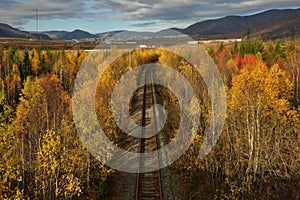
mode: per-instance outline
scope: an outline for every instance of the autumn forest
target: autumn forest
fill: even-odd
[[[196,132],[196,137],[189,149],[175,162],[167,168],[182,185],[180,191],[183,199],[300,199],[300,123],[299,119],[300,93],[300,40],[277,40],[275,41],[246,41],[227,44],[220,43],[208,44],[203,46],[217,66],[225,86],[227,107],[225,123],[221,136],[212,151],[204,158],[197,157],[212,115],[212,103],[202,78],[188,62],[168,52],[152,49],[140,49],[132,52],[131,56],[125,55],[114,62],[97,86],[96,107],[99,121],[113,143],[126,148],[126,136],[115,124],[109,105],[109,98],[115,85],[122,74],[137,66],[151,62],[170,65],[184,76],[196,90],[201,108],[200,126]],[[0,199],[109,199],[110,178],[118,172],[108,167],[93,156],[85,147],[79,137],[73,120],[72,105],[72,97],[75,79],[80,67],[90,53],[82,50],[46,50],[36,49],[22,50],[12,45],[8,48],[0,48]],[[167,133],[167,138],[171,141],[178,128],[178,109],[175,96],[167,88],[157,87],[159,102],[169,111],[167,123],[164,129]],[[98,53],[97,60],[102,60],[115,50],[108,49]]]

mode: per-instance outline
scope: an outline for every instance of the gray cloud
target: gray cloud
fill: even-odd
[[[145,23],[139,23],[133,24],[130,26],[140,27],[144,27],[151,26],[157,24],[157,22],[147,22]]]
[[[276,8],[300,7],[299,0],[289,0],[285,1],[279,0],[212,0],[208,1],[198,0],[139,0],[135,1],[129,0],[66,0],[68,1],[54,0],[51,1],[47,0],[0,0],[0,12],[1,22],[11,23],[13,25],[21,25],[31,19],[35,19],[35,9],[38,8],[42,19],[51,19],[55,18],[64,19],[76,18],[88,20],[106,17],[111,17],[121,21],[135,21],[132,26],[136,27],[153,25],[157,26],[160,24],[184,24],[187,26],[194,22],[210,18],[216,18],[229,15],[237,15],[246,14]],[[159,21],[159,23],[154,23],[150,24],[149,21]],[[140,21],[139,23],[135,22]]]
[[[212,0],[208,1],[198,0],[151,0],[153,1],[143,0],[134,1],[128,0],[122,0],[118,1],[112,0],[92,0],[93,6],[98,7],[107,7],[114,13],[122,13],[119,17],[120,20],[128,21],[132,20],[145,21],[161,21],[157,23],[152,26],[165,26],[163,27],[177,26],[181,24],[181,27],[186,27],[192,23],[208,19],[217,18],[229,15],[243,15],[275,8],[287,8],[300,7],[299,0],[289,0],[285,1],[279,0]],[[137,24],[133,24],[134,27]]]
[[[58,18],[56,19],[92,18],[97,17],[97,14],[101,14],[99,13],[96,14],[87,10],[86,1],[82,0],[69,0],[65,1],[57,0],[27,0],[16,1],[4,0],[0,0],[0,14],[1,22],[7,23],[18,26],[23,24],[30,20],[35,19],[35,12],[37,8],[39,11],[39,18],[45,20]]]
[[[219,17],[229,15],[237,15],[274,8],[293,7],[299,7],[299,0],[290,0],[286,1],[278,0],[251,0],[253,1],[245,0],[212,0],[208,1],[196,0],[155,0],[151,1],[141,0],[136,1],[126,0],[117,1],[113,0],[93,0],[93,6],[102,6],[109,7],[112,11],[122,13],[124,14],[120,18],[123,20],[170,20],[189,21],[194,19]]]

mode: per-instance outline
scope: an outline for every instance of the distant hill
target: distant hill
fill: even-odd
[[[113,37],[113,36],[121,33],[125,31],[123,30],[120,30],[116,31],[112,31],[101,33],[95,34],[100,38],[105,39],[106,38]]]
[[[154,33],[150,32],[146,32],[130,31],[125,31],[123,32],[122,32],[113,36],[113,37],[120,38],[146,38],[153,37]]]
[[[285,37],[289,37],[291,34],[291,29],[293,29],[299,33],[300,29],[299,20],[300,22],[300,9],[288,9],[284,10],[271,10],[253,15],[247,16],[228,16],[223,18],[212,20],[208,20],[196,23],[188,27],[182,31],[185,34],[202,38],[206,38],[243,37],[247,36],[249,32],[249,34],[256,37],[260,37],[263,39],[271,39]]]
[[[0,23],[0,37],[17,38],[36,38],[36,34],[34,33],[23,31],[20,30],[12,27],[11,26],[6,24]],[[39,34],[39,39],[46,40],[50,40],[52,39],[48,36],[43,34]]]
[[[71,40],[76,39],[80,40],[81,39],[94,38],[98,38],[98,36],[82,30],[77,29],[71,32],[63,31],[53,31],[43,32],[43,34],[45,34],[52,38],[52,39],[59,40]]]
[[[208,20],[196,23],[184,29],[174,28],[165,29],[157,32],[146,32],[126,31],[120,30],[94,34],[81,30],[77,29],[71,32],[65,31],[53,31],[41,32],[39,35],[40,39],[47,40],[71,40],[76,39],[78,40],[92,38],[98,38],[103,40],[112,37],[137,39],[142,38],[176,36],[182,33],[193,37],[197,39],[214,39],[237,38],[246,38],[249,34],[250,38],[265,39],[265,40],[289,37],[294,34],[296,37],[300,37],[300,8],[297,9],[271,10],[248,16],[228,16],[223,18]],[[36,38],[35,33],[26,32],[12,27],[6,24],[0,24],[0,37],[25,38]]]
[[[282,38],[290,37],[294,33],[296,37],[300,37],[300,8],[296,9],[289,9],[281,10],[275,9],[248,16],[229,16],[218,19],[207,20],[196,23],[184,29],[175,28],[165,29],[155,33],[151,32],[145,32],[125,31],[119,34],[115,35],[115,37],[126,38],[139,38],[156,37],[175,36],[181,33],[191,36],[197,39],[214,39],[237,38],[246,38],[249,33],[250,38],[262,39],[264,40]]]
[[[182,33],[183,31],[183,29],[174,27],[169,29],[172,29],[170,30],[176,31]]]
[[[171,36],[175,36],[182,35],[181,30],[179,29],[171,28],[169,29],[164,29],[155,33],[154,35],[157,37],[162,37]]]
[[[60,40],[66,36],[69,32],[65,31],[48,31],[46,32],[41,32],[46,35],[47,35],[54,40]]]
[[[164,29],[160,31],[156,32],[146,32],[128,31],[124,31],[117,34],[113,35],[113,37],[118,38],[133,38],[131,39],[137,38],[135,39],[142,38],[158,38],[162,37],[175,36],[181,35],[183,34],[178,31],[176,31],[180,29],[171,28],[173,29]]]
[[[66,34],[63,38],[65,40],[81,39],[92,38],[98,38],[98,36],[85,31],[84,31],[77,29],[73,31]]]

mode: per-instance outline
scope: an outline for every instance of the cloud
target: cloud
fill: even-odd
[[[107,18],[113,19],[117,21],[132,21],[132,26],[137,27],[168,25],[169,24],[173,26],[180,24],[187,26],[192,23],[211,18],[217,18],[229,15],[236,15],[249,14],[260,11],[276,8],[288,8],[299,7],[299,0],[288,0],[284,1],[280,0],[212,0],[208,1],[198,0],[139,0],[135,1],[129,0],[68,0],[64,1],[58,0],[0,0],[0,12],[1,22],[8,23],[20,26],[30,20],[35,20],[35,10],[39,8],[39,13],[40,19],[46,20],[51,19],[69,19],[96,20]],[[150,21],[157,21],[155,23]]]
[[[131,26],[140,27],[144,27],[151,26],[157,24],[157,22],[145,22],[147,23],[143,23],[131,24]]]
[[[273,0],[251,0],[253,1],[245,0],[212,0],[208,1],[198,0],[154,0],[150,1],[144,0],[133,1],[129,0],[122,0],[118,1],[112,0],[92,0],[94,7],[103,6],[110,8],[113,12],[122,13],[119,19],[126,20],[143,20],[147,21],[152,20],[159,20],[166,21],[170,20],[183,21],[188,21],[206,18],[211,18],[220,17],[228,15],[238,15],[246,13],[251,13],[265,10],[273,8],[294,7],[299,7],[299,0],[289,0],[285,1]]]
[[[39,17],[41,20],[58,19],[72,19],[95,18],[102,13],[95,13],[88,10],[87,1],[81,0],[69,0],[65,1],[57,0],[23,0],[16,1],[16,0],[11,1],[9,0],[0,0],[0,12],[1,22],[8,23],[12,25],[22,25],[30,20],[34,20],[36,15],[36,9],[40,10],[39,11]]]

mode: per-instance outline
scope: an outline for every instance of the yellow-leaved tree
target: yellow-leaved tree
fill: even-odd
[[[226,165],[230,172],[236,172],[236,174],[227,174],[233,176],[237,176],[240,181],[240,185],[245,196],[250,198],[255,190],[263,191],[272,189],[266,185],[271,181],[289,179],[293,170],[289,155],[297,152],[297,150],[288,152],[283,150],[295,145],[294,140],[296,136],[294,126],[297,119],[297,115],[296,111],[292,109],[291,103],[292,93],[292,85],[286,73],[276,65],[269,68],[264,62],[257,58],[250,64],[245,61],[245,64],[238,75],[234,76],[232,82],[232,87],[229,92],[229,104],[227,124],[226,128],[228,140],[227,141],[228,148],[231,152]]]
[[[19,199],[23,198],[23,193],[18,186],[22,180],[22,177],[20,171],[20,167],[21,163],[16,151],[17,139],[12,130],[11,132],[10,126],[13,120],[13,109],[9,105],[6,98],[4,90],[4,82],[0,77],[0,156],[1,154],[0,163],[0,199]]]

